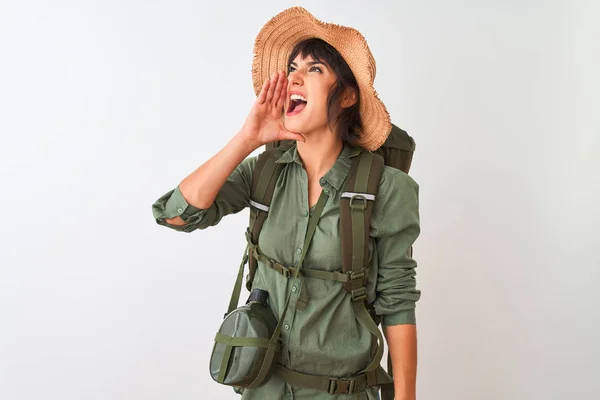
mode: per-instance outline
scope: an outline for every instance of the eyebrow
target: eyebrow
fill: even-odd
[[[306,63],[310,66],[317,64],[323,65],[323,66],[327,67],[327,66],[324,62],[318,61],[313,61]],[[291,62],[290,65],[291,66],[296,66],[297,68],[297,64],[295,62]]]

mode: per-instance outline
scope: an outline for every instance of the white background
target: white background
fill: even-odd
[[[242,124],[253,101],[250,69],[254,36],[270,17],[295,3],[288,1],[52,1],[0,0],[0,211],[0,400],[73,400],[236,399],[232,389],[213,383],[207,371],[212,339],[227,305],[243,246],[246,212],[228,218],[210,231],[182,234],[156,225],[150,205],[225,144]],[[343,1],[301,1],[319,19],[358,28],[366,37],[378,64],[376,87],[396,123],[418,142],[411,174],[420,185],[422,233],[415,248],[422,299],[418,304],[419,357],[418,398],[427,400],[592,399],[600,398],[600,242],[599,179],[600,111],[600,4],[596,1],[436,1]]]

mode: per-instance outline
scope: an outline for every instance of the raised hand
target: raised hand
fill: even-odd
[[[283,72],[274,73],[270,80],[266,80],[240,132],[248,140],[256,144],[256,147],[275,141],[286,140],[290,140],[305,141],[305,137],[300,134],[287,131],[284,127],[282,121],[282,115],[286,101],[288,81],[287,78]]]

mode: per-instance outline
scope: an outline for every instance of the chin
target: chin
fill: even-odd
[[[314,118],[306,118],[309,116],[297,116],[287,117],[287,115],[284,119],[284,128],[292,132],[301,134],[305,136],[312,132],[319,131],[328,125],[327,124],[326,120],[320,123]]]
[[[286,117],[284,121],[285,123],[285,129],[292,132],[301,134],[305,134],[306,132],[307,124],[303,121],[293,117],[292,118],[288,118]]]

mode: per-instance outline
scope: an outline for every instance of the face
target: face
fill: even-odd
[[[288,67],[288,90],[284,113],[285,129],[297,133],[301,133],[306,136],[314,132],[319,132],[328,129],[327,100],[331,89],[337,79],[334,72],[324,63],[315,61],[310,55],[303,59],[300,53]]]

